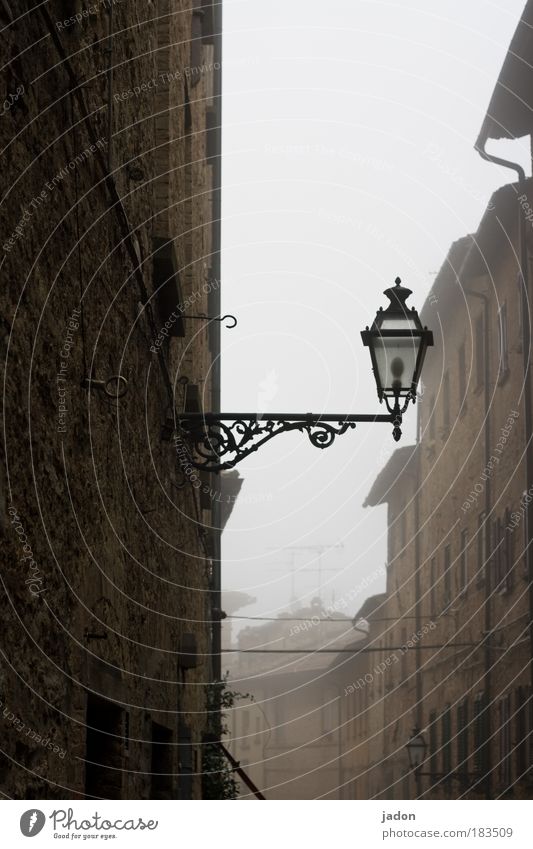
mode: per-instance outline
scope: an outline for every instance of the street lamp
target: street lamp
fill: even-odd
[[[416,772],[419,770],[421,765],[426,758],[427,748],[427,744],[424,737],[418,728],[415,727],[406,745],[409,761],[410,768]]]
[[[390,302],[385,311],[380,307],[372,326],[361,332],[363,343],[369,348],[380,404],[384,399],[388,411],[386,415],[373,414],[249,413],[177,412],[175,418],[175,433],[174,440],[180,465],[184,470],[189,466],[202,470],[215,472],[232,468],[264,444],[280,433],[295,430],[306,433],[314,446],[323,449],[329,447],[336,437],[355,427],[357,423],[387,422],[393,424],[393,439],[400,440],[402,419],[410,401],[415,402],[417,388],[427,347],[433,345],[433,335],[427,328],[423,328],[416,310],[408,307],[404,301],[412,294],[397,277],[394,286],[384,292]]]
[[[401,417],[406,410],[410,400],[415,404],[417,388],[427,348],[433,345],[433,333],[423,326],[416,310],[407,306],[405,302],[412,292],[401,284],[400,278],[396,278],[395,285],[384,292],[390,302],[386,309],[379,309],[371,329],[367,328],[361,333],[363,344],[369,348],[380,404],[384,400],[390,413],[396,417]],[[393,431],[394,438],[398,441],[402,433],[399,429]]]
[[[426,758],[427,750],[427,743],[421,731],[416,726],[412,732],[411,736],[405,745],[408,753],[409,765],[415,776],[416,781],[418,785],[422,777],[429,777],[432,781],[456,779],[464,784],[473,784],[479,781],[480,777],[479,773],[471,773],[466,770],[455,770],[444,773],[437,773],[432,771],[422,772],[420,767]]]

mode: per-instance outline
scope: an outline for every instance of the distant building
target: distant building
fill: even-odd
[[[231,736],[228,746],[267,799],[286,799],[341,798],[344,779],[341,759],[343,731],[341,724],[342,701],[339,694],[339,670],[346,666],[363,637],[355,631],[349,617],[336,610],[325,610],[317,597],[311,606],[283,614],[275,621],[243,629],[238,636],[239,659],[232,656],[231,689],[251,694],[253,701],[238,701],[230,719]]]

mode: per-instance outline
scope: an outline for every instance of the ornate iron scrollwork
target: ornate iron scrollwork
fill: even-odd
[[[183,414],[177,418],[178,436],[186,450],[186,461],[195,468],[210,471],[219,471],[232,468],[280,433],[293,431],[306,432],[313,446],[323,449],[328,448],[339,435],[356,426],[356,422],[340,418],[334,422],[322,420],[320,416],[308,415],[292,419],[263,416],[243,415],[228,421],[226,417],[218,417],[212,414],[200,415],[191,415]],[[185,461],[182,447],[180,465]]]

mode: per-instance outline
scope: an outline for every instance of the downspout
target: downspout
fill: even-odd
[[[108,61],[107,77],[108,81],[108,121],[107,132],[108,154],[108,170],[111,175],[113,172],[113,103],[114,79],[114,0],[112,0],[109,9],[109,17],[108,44],[106,50]]]
[[[531,333],[529,307],[529,275],[525,217],[518,209],[519,259],[519,270],[522,281],[521,291],[522,309],[522,337],[524,380],[524,424],[526,443],[526,490],[529,490],[533,477],[533,457],[532,402],[530,352],[531,342]],[[526,533],[525,556],[529,598],[530,686],[530,698],[533,698],[533,560],[530,547],[530,534],[533,527],[533,503],[528,503],[526,511]],[[482,158],[489,162],[516,171],[520,196],[526,193],[526,177],[524,169],[518,164],[487,153],[485,147],[488,137],[482,131],[474,147]]]
[[[414,507],[415,511],[415,626],[417,635],[422,633],[422,612],[421,608],[422,602],[421,579],[420,524],[420,505],[421,467],[421,444],[419,435],[417,442],[416,458]],[[423,686],[421,648],[419,639],[415,648],[415,695],[416,699],[415,716],[415,727],[419,729],[423,728]],[[415,774],[416,798],[422,796],[419,769]],[[419,424],[420,422],[420,410],[419,412]]]
[[[491,700],[492,687],[491,676],[492,659],[491,646],[492,618],[491,600],[492,592],[492,569],[490,560],[484,564],[485,573],[484,580],[485,584],[484,627],[485,636],[484,647],[484,674],[487,703],[485,717],[485,725],[487,729],[487,762],[486,795],[490,799],[492,783],[491,715],[492,717]],[[488,468],[491,456],[490,401],[490,361],[491,357],[489,324],[490,312],[490,303],[487,295],[470,289],[464,289],[465,294],[483,300],[484,348],[484,399],[485,417],[484,438],[485,453],[485,468]],[[477,531],[490,540],[491,536],[492,521],[491,517],[492,507],[491,479],[489,474],[486,481],[485,492],[485,526]]]
[[[214,63],[218,68],[214,73],[214,90],[213,95],[217,117],[217,135],[216,154],[212,166],[212,214],[214,225],[212,250],[213,254],[212,273],[219,285],[210,293],[212,313],[219,316],[221,309],[221,224],[222,219],[221,198],[222,169],[221,156],[222,114],[222,53],[223,49],[222,36],[222,27],[223,3],[213,3]],[[222,521],[220,503],[217,499],[213,506],[213,526],[216,527],[211,600],[212,616],[212,672],[214,681],[222,680]],[[221,345],[220,324],[216,322],[210,324],[212,359],[212,378],[211,409],[218,412],[221,408]],[[219,713],[218,722],[218,735],[221,739],[221,719]],[[222,485],[222,478],[218,477],[220,488]]]

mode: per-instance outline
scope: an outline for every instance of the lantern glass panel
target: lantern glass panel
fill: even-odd
[[[420,324],[415,318],[404,316],[397,316],[393,317],[385,318],[381,321],[379,326],[381,330],[416,330],[420,329]]]
[[[426,746],[425,740],[421,734],[417,734],[408,741],[407,746],[410,764],[411,768],[416,768],[421,765],[425,758]]]
[[[418,335],[400,337],[392,336],[377,336],[374,340],[374,349],[380,384],[384,392],[391,393],[406,393],[411,389],[416,367],[421,340]]]

